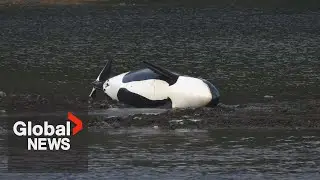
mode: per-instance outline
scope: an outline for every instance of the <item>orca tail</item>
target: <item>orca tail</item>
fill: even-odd
[[[104,82],[108,79],[109,79],[111,73],[112,61],[113,60],[109,60],[104,67],[94,82],[92,82],[93,86],[91,93],[89,95],[90,98],[95,98],[96,96],[96,89],[101,90]]]

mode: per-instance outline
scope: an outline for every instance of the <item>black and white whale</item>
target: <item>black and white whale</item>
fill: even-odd
[[[110,78],[112,60],[109,60],[96,79],[93,83],[93,88],[89,96],[89,97],[94,98],[96,97],[96,90],[102,90],[109,98],[134,107],[141,108],[186,108],[211,107],[215,107],[219,102],[220,95],[218,90],[213,84],[206,80],[201,78],[196,78],[184,75],[179,75],[178,73],[172,72],[160,66],[144,61],[146,68],[135,71],[126,72]]]

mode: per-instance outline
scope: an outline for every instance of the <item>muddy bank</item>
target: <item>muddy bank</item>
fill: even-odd
[[[320,108],[320,101],[309,101],[297,104],[284,102],[260,104],[250,104],[242,105],[233,108],[229,107],[203,108],[194,109],[172,110],[156,115],[134,115],[126,117],[105,117],[101,116],[93,117],[88,126],[95,127],[104,127],[115,128],[133,126],[146,126],[172,128],[198,128],[202,129],[221,128],[298,128],[320,128],[320,120],[318,115]]]
[[[136,126],[141,126],[171,128],[198,128],[202,129],[215,128],[320,128],[320,121],[319,117],[320,111],[320,100],[308,100],[296,102],[279,102],[276,100],[269,100],[264,103],[254,103],[242,104],[235,106],[225,106],[220,105],[215,108],[180,109],[164,111],[159,114],[151,115],[139,114],[119,117],[120,110],[115,118],[113,115],[89,115],[89,127],[94,128],[114,128]],[[99,110],[101,112],[109,108],[117,108],[124,111],[128,106],[105,100],[90,101],[85,97],[79,97],[75,98],[63,96],[59,96],[45,97],[37,94],[19,95],[13,95],[11,94],[1,99],[1,110],[5,110],[6,114],[17,114],[25,112],[54,113],[60,111],[64,111],[91,112]]]

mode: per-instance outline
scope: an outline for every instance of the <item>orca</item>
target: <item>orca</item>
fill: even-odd
[[[126,72],[113,77],[110,77],[111,72],[112,60],[109,60],[93,83],[93,88],[89,96],[91,98],[95,98],[97,89],[103,91],[109,99],[113,100],[138,108],[187,108],[210,107],[214,107],[218,105],[220,97],[220,94],[217,88],[207,80],[200,78],[196,78],[170,71],[158,65],[153,64],[149,62],[143,61],[145,68],[139,70]]]

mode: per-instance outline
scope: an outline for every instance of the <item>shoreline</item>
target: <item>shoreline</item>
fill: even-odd
[[[63,96],[57,99],[46,99],[45,97],[31,96],[24,97],[18,96],[12,97],[8,95],[0,104],[5,113],[0,114],[1,119],[8,118],[13,119],[18,118],[24,115],[35,116],[63,116],[65,111],[77,112],[82,115],[89,112],[88,116],[89,120],[89,127],[115,128],[135,126],[136,127],[152,127],[157,126],[171,129],[171,125],[176,121],[176,127],[180,127],[179,123],[183,122],[181,127],[186,128],[212,129],[221,128],[233,129],[231,128],[281,128],[298,129],[305,128],[309,129],[316,128],[320,128],[320,119],[319,114],[320,104],[320,100],[309,100],[292,102],[272,100],[262,103],[248,103],[237,106],[228,105],[220,106],[213,108],[181,109],[173,109],[156,114],[143,114],[139,112],[134,114],[124,108],[119,104],[115,104],[106,100],[96,101],[90,104],[85,97],[79,98],[71,98],[67,99]],[[120,118],[119,115],[120,111],[124,112]],[[91,114],[96,111],[101,113]],[[112,111],[112,108],[117,109]],[[123,114],[128,114],[125,117]]]

